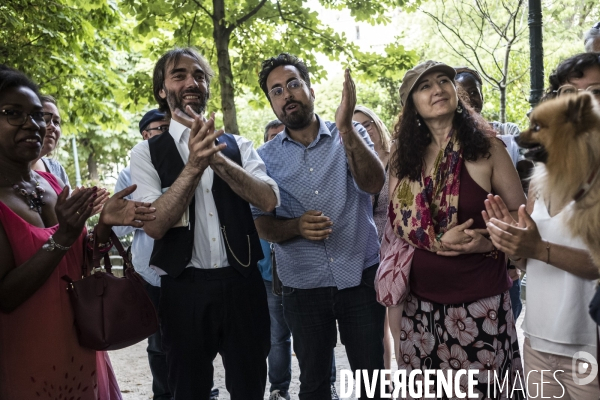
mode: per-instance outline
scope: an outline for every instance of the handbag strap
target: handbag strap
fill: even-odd
[[[107,252],[101,255],[99,251],[98,242],[96,237],[96,233],[94,231],[93,265],[93,269],[100,269],[100,259],[104,258],[104,267],[107,273],[112,274],[112,262],[111,264],[109,253]],[[127,253],[119,239],[111,229],[110,239],[112,243],[115,247],[119,253],[123,260],[124,273],[127,268],[132,268],[131,263],[127,254]]]

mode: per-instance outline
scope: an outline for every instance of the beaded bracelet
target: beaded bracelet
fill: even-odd
[[[112,240],[109,238],[108,242],[104,243],[98,243],[97,247],[99,252],[99,253],[103,254],[108,252],[112,249],[113,245]],[[94,230],[92,228],[88,234],[88,241],[87,245],[89,249],[93,251],[94,250],[94,246],[95,238]]]

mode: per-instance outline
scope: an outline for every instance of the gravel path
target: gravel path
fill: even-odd
[[[151,383],[152,379],[147,360],[146,341],[124,349],[110,352],[110,356],[124,400],[143,400],[152,399]],[[215,371],[214,378],[215,384],[220,390],[220,399],[230,400],[229,394],[225,389],[225,375],[220,355],[216,357],[214,364]],[[299,369],[296,357],[292,356],[292,381],[290,387],[291,398],[296,400],[299,390]],[[349,369],[349,364],[346,356],[344,347],[339,341],[335,349],[336,362],[339,382],[339,370],[344,369]],[[524,338],[521,326],[525,312],[525,304],[520,316],[516,323],[520,347],[522,351]],[[395,370],[396,359],[392,359],[393,370]],[[269,395],[265,390],[265,400]],[[339,385],[337,388],[339,393]]]

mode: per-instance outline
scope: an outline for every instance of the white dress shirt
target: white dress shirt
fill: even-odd
[[[154,240],[145,233],[143,229],[136,228],[129,226],[114,226],[112,229],[118,237],[124,236],[134,231],[134,235],[131,247],[132,261],[135,270],[145,281],[154,286],[160,286],[160,278],[156,270],[150,267],[149,263],[154,244]],[[127,166],[119,175],[115,187],[115,193],[119,192],[127,187],[131,186],[130,166]],[[133,195],[129,195],[124,198],[131,200]]]
[[[224,242],[220,230],[220,224],[214,199],[211,192],[213,182],[214,172],[209,166],[204,172],[195,191],[195,217],[194,246],[191,260],[187,267],[206,268],[217,268],[229,266]],[[153,202],[159,198],[166,189],[161,189],[161,182],[159,176],[152,163],[148,143],[145,141],[137,144],[132,150],[131,157],[131,172],[132,182],[138,185],[133,195],[136,201]],[[250,174],[270,185],[277,198],[277,207],[280,201],[279,190],[276,183],[267,175],[264,163],[252,146],[252,142],[236,134],[235,138],[241,154],[242,167]],[[188,142],[190,129],[176,121],[172,118],[169,129],[169,133],[173,138],[184,164],[188,162],[189,154]],[[161,276],[166,273],[155,266],[150,266],[155,268]]]

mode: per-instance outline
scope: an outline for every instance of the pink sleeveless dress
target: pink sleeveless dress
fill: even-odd
[[[106,352],[98,352],[79,346],[65,281],[60,278],[66,274],[74,280],[81,279],[84,230],[44,284],[28,299],[11,313],[0,312],[0,400],[42,399],[105,400],[122,399]],[[43,228],[30,225],[0,201],[0,222],[7,234],[14,256],[14,264],[19,268],[26,261],[33,256],[56,230],[58,226]],[[59,194],[62,190],[56,179],[50,173],[38,172]]]

